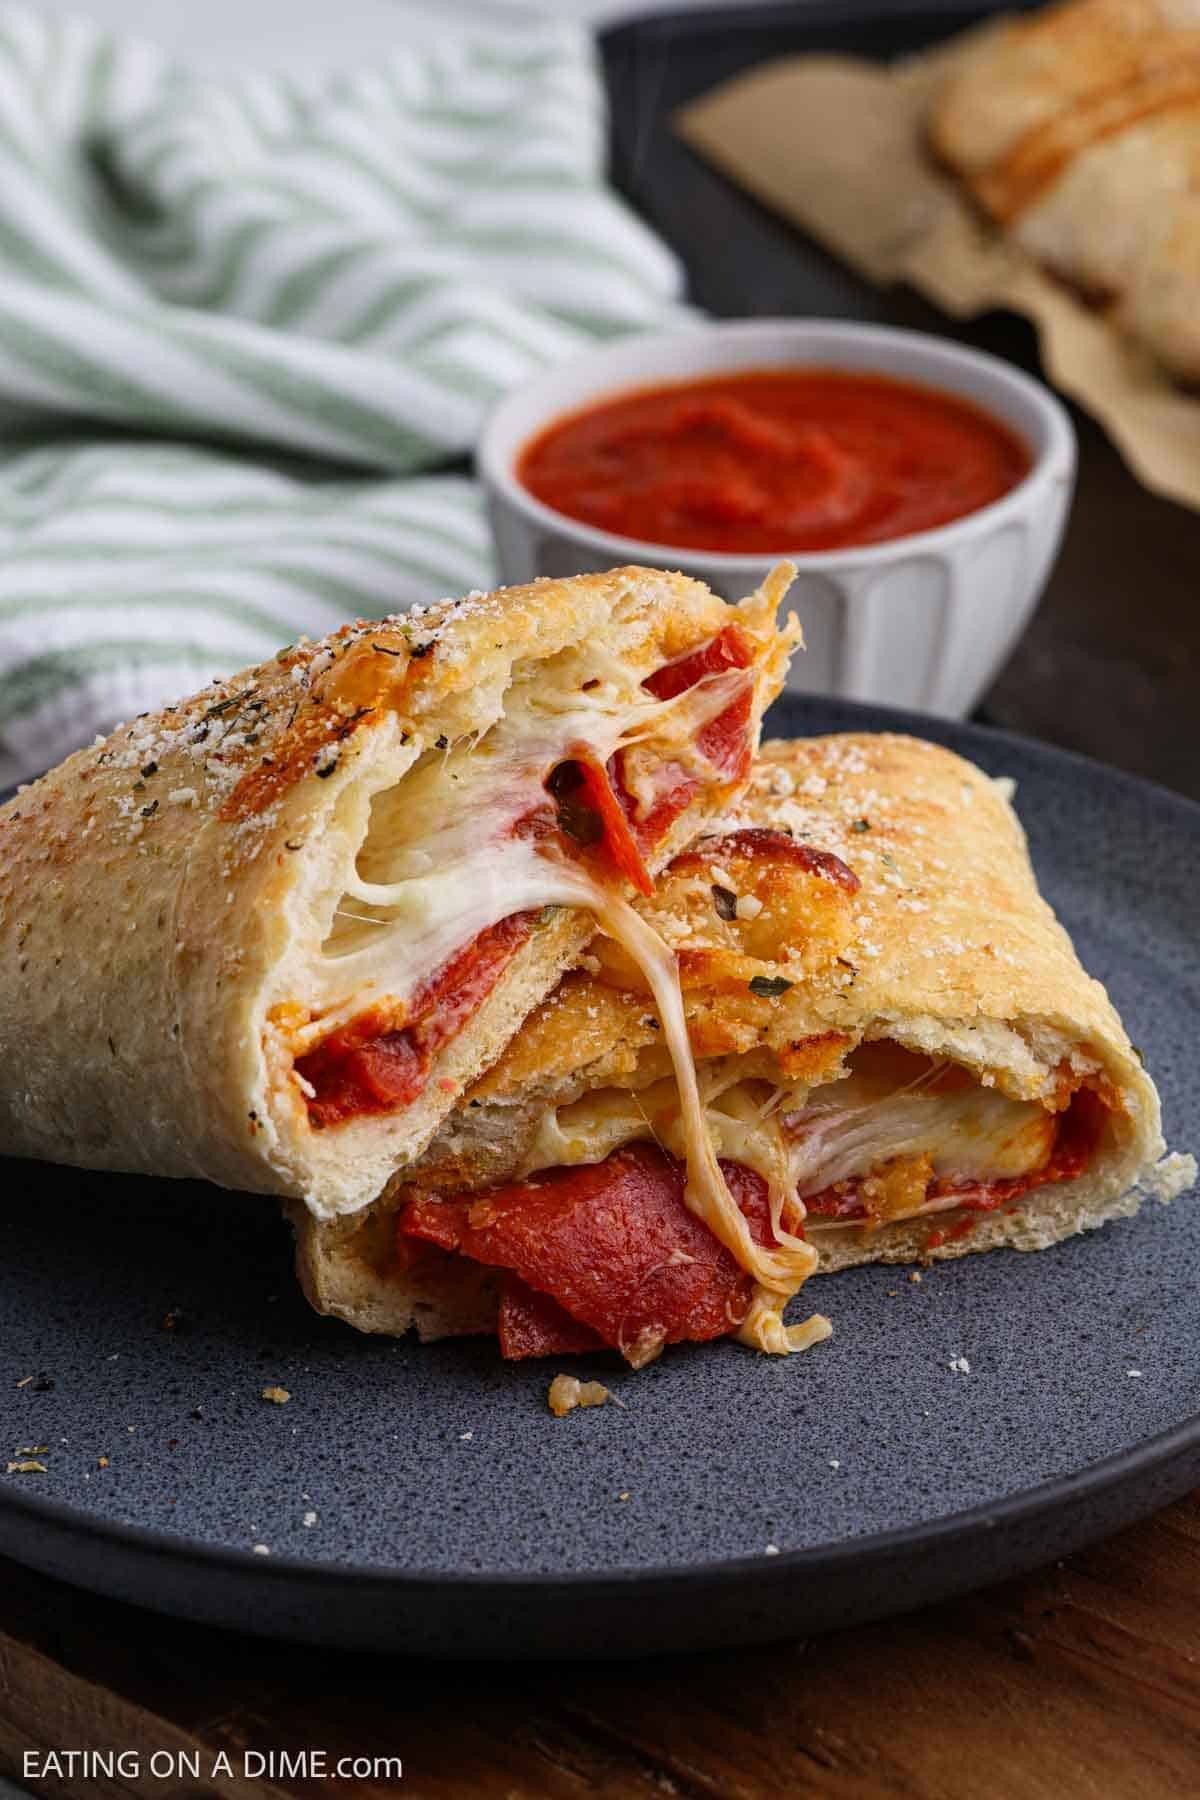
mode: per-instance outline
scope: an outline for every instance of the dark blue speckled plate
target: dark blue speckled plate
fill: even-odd
[[[552,1366],[503,1367],[489,1342],[418,1345],[368,1339],[309,1313],[290,1276],[288,1238],[271,1205],[200,1187],[15,1164],[3,1165],[0,1463],[17,1447],[45,1445],[46,1474],[0,1477],[0,1549],[46,1572],[168,1612],[318,1642],[452,1654],[609,1654],[709,1646],[804,1633],[910,1607],[1053,1558],[1167,1502],[1200,1479],[1200,1206],[1185,1200],[1032,1257],[1002,1251],[928,1271],[918,1286],[886,1268],[843,1273],[821,1293],[837,1336],[803,1357],[770,1361],[728,1344],[677,1349],[636,1377],[596,1365],[624,1404],[555,1420],[545,1406]],[[1200,1148],[1199,959],[1200,807],[1076,758],[1002,735],[827,701],[788,700],[772,716],[776,733],[887,726],[924,731],[1015,780],[1042,885],[1072,931],[1084,963],[1105,980],[1160,1085],[1172,1144]],[[278,1382],[292,1393],[286,1406],[263,1403],[260,1389]]]

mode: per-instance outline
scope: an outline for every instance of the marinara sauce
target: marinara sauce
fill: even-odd
[[[630,391],[555,422],[524,447],[517,475],[530,494],[557,511],[604,530],[658,544],[727,553],[804,552],[867,545],[934,528],[985,506],[1018,485],[1032,463],[1024,443],[1000,421],[948,393],[873,375],[823,368],[760,370]]]

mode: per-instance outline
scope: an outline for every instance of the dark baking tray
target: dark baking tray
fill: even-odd
[[[831,50],[883,61],[910,54],[980,21],[992,9],[958,5],[862,4],[857,0],[809,0],[782,6],[736,6],[665,14],[622,24],[602,39],[612,121],[613,177],[635,207],[675,247],[687,267],[692,300],[719,316],[847,316],[938,332],[1000,355],[1037,374],[1039,366],[1033,328],[1014,314],[994,312],[968,324],[952,321],[908,289],[877,290],[711,168],[672,133],[672,111],[730,77],[771,58]],[[1194,700],[1200,685],[1200,515],[1145,491],[1092,420],[1072,408],[1081,448],[1077,498],[1061,556],[1038,615],[981,708],[984,719],[1079,750],[1200,798],[1200,743]]]

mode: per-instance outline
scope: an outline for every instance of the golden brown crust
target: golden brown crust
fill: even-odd
[[[1040,1099],[1053,1090],[1063,1052],[1081,1044],[1106,1045],[1120,1077],[1139,1066],[1104,989],[1081,970],[1070,939],[1038,892],[1018,817],[990,779],[973,765],[932,743],[884,732],[763,744],[746,796],[728,822],[731,830],[768,826],[848,867],[860,883],[855,893],[818,878],[794,884],[799,907],[778,922],[802,935],[774,945],[775,959],[759,963],[761,972],[793,975],[793,985],[780,997],[760,999],[741,985],[736,951],[727,963],[739,981],[700,980],[691,1003],[708,1029],[734,1032],[745,1018],[770,1048],[836,1031],[851,1039],[892,1036],[920,1051],[941,1051],[998,1080],[1015,1098]],[[479,1098],[500,1097],[520,1087],[532,1069],[556,1065],[556,1038],[574,1036],[555,1021],[563,1001],[556,994],[527,1022],[518,1041],[480,1086]],[[669,920],[678,863],[660,885],[660,898],[639,905],[657,916],[669,941],[681,943]],[[591,946],[602,960],[595,982],[620,962],[607,946]],[[742,942],[761,925],[758,920],[725,928]],[[576,1015],[593,997],[571,988],[569,1008]],[[714,914],[704,928],[710,942],[722,928]]]
[[[764,809],[799,836],[846,859],[862,883],[852,903],[854,930],[840,962],[824,969],[805,985],[810,1027],[898,1038],[918,1050],[944,1049],[968,1066],[993,1073],[1016,1098],[1040,1098],[1051,1088],[1059,1059],[1056,1030],[1072,1042],[1108,1042],[1121,1066],[1139,1067],[1104,989],[1081,969],[1069,937],[1040,895],[1016,812],[991,779],[969,762],[930,742],[884,732],[765,745],[740,813],[755,817]]]
[[[9,1152],[97,1166],[206,1177],[226,1185],[301,1197],[329,1211],[366,1203],[396,1164],[415,1154],[459,1091],[479,1074],[578,950],[591,925],[568,912],[517,955],[479,1017],[453,1048],[448,1089],[434,1081],[412,1116],[316,1134],[275,1052],[265,1016],[284,996],[303,1005],[302,978],[320,949],[368,826],[372,795],[394,786],[442,740],[471,742],[502,716],[515,669],[548,668],[586,643],[602,643],[637,677],[707,641],[731,620],[728,606],[694,580],[651,570],[627,569],[468,597],[301,644],[178,705],[130,724],[66,761],[0,811],[0,1136]],[[764,600],[736,614],[757,656],[755,720],[778,689],[796,633],[774,627],[774,606]],[[652,861],[664,861],[727,802],[730,783],[713,783],[690,807]]]
[[[638,902],[637,909],[676,953],[691,1041],[698,1057],[744,1052],[763,1046],[781,1058],[808,1033],[803,983],[812,972],[834,960],[851,936],[856,879],[838,858],[813,853],[784,834],[744,828],[703,838],[664,872],[652,897]],[[502,1058],[471,1093],[480,1102],[513,1099],[535,1083],[548,1091],[562,1079],[595,1086],[599,1065],[614,1079],[641,1050],[655,1050],[654,1067],[665,1064],[661,1028],[642,976],[619,946],[601,935],[590,944],[586,970],[567,977],[527,1021]]]

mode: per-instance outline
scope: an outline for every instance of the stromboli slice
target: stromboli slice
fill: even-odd
[[[468,597],[308,642],[77,754],[0,811],[0,1048],[0,1140],[11,1153],[211,1180],[301,1199],[324,1216],[370,1201],[398,1165],[417,1157],[454,1099],[481,1073],[596,928],[589,908],[613,913],[743,787],[764,708],[778,689],[798,628],[774,623],[786,571],[737,609],[687,578],[633,568]]]
[[[1142,343],[1176,378],[1193,382],[1200,374],[1200,330],[1196,323],[1200,273],[1200,9],[1193,0],[1068,0],[1032,15],[998,24],[957,60],[929,115],[928,130],[934,150],[960,177],[978,204],[1042,264],[1111,312],[1112,321]]]
[[[398,1243],[391,1213],[421,1193],[474,1194],[485,1213],[497,1202],[496,1183],[530,1177],[529,1205],[540,1213],[546,1198],[535,1193],[545,1173],[608,1159],[612,1179],[627,1169],[621,1153],[634,1140],[660,1146],[660,1165],[617,1189],[594,1183],[592,1226],[573,1225],[581,1256],[598,1260],[600,1277],[624,1292],[638,1263],[640,1237],[653,1227],[664,1253],[650,1262],[656,1271],[671,1262],[670,1233],[678,1257],[693,1260],[695,1232],[735,1272],[740,1302],[714,1333],[709,1312],[698,1317],[682,1282],[656,1279],[662,1314],[657,1338],[645,1317],[624,1341],[633,1361],[647,1361],[646,1345],[735,1331],[765,1348],[797,1348],[828,1330],[823,1320],[784,1335],[781,1308],[815,1266],[815,1254],[797,1233],[778,1167],[767,1167],[769,1145],[737,1097],[725,1108],[712,1072],[727,1065],[750,1077],[800,1076],[837,1062],[844,1042],[837,1032],[802,1041],[802,1016],[793,1010],[805,974],[834,958],[849,935],[855,877],[840,859],[770,829],[751,825],[708,837],[674,860],[652,897],[637,903],[644,926],[670,945],[683,1001],[675,1022],[622,944],[596,937],[585,963],[525,1025],[494,1072],[499,1086],[479,1085],[419,1165],[400,1174],[390,1193],[361,1220],[323,1226],[294,1210],[300,1276],[312,1303],[368,1329],[397,1330],[415,1322],[425,1335],[502,1326],[512,1290],[506,1279],[466,1271],[467,1257],[414,1256],[411,1243]],[[535,1272],[512,1247],[522,1195],[516,1194],[507,1232],[471,1238],[468,1252],[536,1287]],[[603,1220],[619,1214],[627,1252],[618,1255]],[[693,1051],[702,1062],[691,1116],[686,1089]],[[568,1210],[578,1201],[576,1186],[555,1179]],[[762,1153],[752,1169],[737,1152],[756,1141]],[[597,1312],[575,1310],[574,1321],[598,1326]],[[426,1212],[420,1231],[437,1244]],[[570,1261],[560,1253],[556,1267],[567,1277]]]
[[[949,1257],[1003,1243],[1030,1250],[1136,1210],[1143,1197],[1171,1198],[1195,1176],[1190,1157],[1165,1158],[1156,1092],[1103,989],[1083,971],[1066,934],[1038,893],[1018,819],[996,785],[969,763],[934,745],[884,733],[765,745],[746,796],[719,832],[680,855],[640,909],[675,950],[708,1131],[724,1167],[768,1201],[770,1222],[808,1245],[811,1267],[827,1272],[855,1262]],[[545,1185],[567,1188],[553,1219],[574,1209],[570,1230],[585,1244],[580,1178],[598,1209],[614,1196],[634,1235],[625,1162],[632,1146],[653,1147],[659,1234],[669,1182],[681,1206],[686,1139],[672,1061],[639,972],[600,937],[436,1134],[426,1153],[362,1220],[327,1226],[300,1220],[299,1272],[313,1303],[369,1331],[419,1330],[423,1336],[501,1328],[509,1355],[570,1351],[583,1328],[629,1352],[603,1307],[581,1302],[574,1270],[525,1255],[509,1220],[546,1207]],[[787,1292],[748,1280],[729,1330],[765,1349],[787,1348],[779,1319]],[[657,1342],[713,1334],[683,1306],[662,1302]],[[624,1294],[633,1262],[609,1247],[614,1293]],[[511,1273],[539,1296],[538,1310],[508,1284]],[[639,1315],[640,1361],[653,1335]],[[692,1223],[715,1224],[693,1205]]]
[[[929,133],[935,148],[997,215],[1013,216],[1081,150],[1200,87],[1200,10],[1193,0],[1061,0],[1031,14],[999,20],[956,62],[929,116]]]

